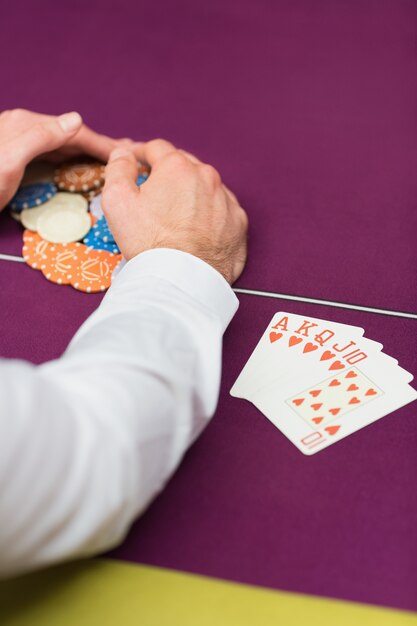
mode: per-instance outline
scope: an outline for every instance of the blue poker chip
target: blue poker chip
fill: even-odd
[[[52,183],[38,183],[21,187],[20,187],[8,205],[10,209],[16,212],[20,212],[25,209],[37,207],[43,204],[52,198],[57,192],[57,187]]]
[[[148,178],[148,174],[144,173],[143,173],[139,175],[136,181],[136,185],[139,186],[145,182],[146,182],[147,178]]]
[[[91,231],[94,237],[100,240],[105,243],[110,243],[114,244],[115,242],[114,238],[111,232],[105,217],[104,215],[97,220],[96,224],[92,227]]]
[[[88,247],[99,250],[105,250],[114,254],[119,254],[120,251],[116,243],[112,242],[105,242],[98,237],[96,237],[92,228],[86,236],[84,237],[83,242]]]

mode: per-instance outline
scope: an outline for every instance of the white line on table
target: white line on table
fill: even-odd
[[[24,262],[24,261],[23,257],[16,256],[4,254],[0,254],[0,260],[3,260],[17,262]]]
[[[240,288],[234,288],[234,292],[248,295],[252,295],[287,300],[296,301],[327,306],[331,306],[339,308],[355,310],[383,315],[407,318],[412,319],[417,319],[417,314],[385,309],[345,303],[334,301],[284,294],[272,292]]]
[[[333,306],[333,307],[374,313],[382,315],[400,317],[411,319],[417,319],[417,314],[378,308],[352,304],[343,303],[335,301],[325,300],[279,293],[241,288],[233,288],[234,292],[248,295],[252,295],[286,300],[303,302],[325,306]],[[24,262],[23,257],[3,254],[0,254],[0,260],[3,260],[15,262]]]

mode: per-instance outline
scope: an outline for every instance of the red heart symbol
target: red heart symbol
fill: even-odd
[[[341,409],[339,408],[332,408],[334,409],[330,409],[329,412],[333,414],[334,416],[338,414],[339,413]]]
[[[322,417],[314,417],[316,418],[312,418],[312,421],[317,424],[318,424],[322,422],[324,418]]]
[[[322,355],[320,359],[320,361],[327,360],[332,358],[337,355],[335,355],[335,354],[328,350],[326,350]]]
[[[353,397],[349,402],[349,404],[353,404],[360,403],[360,401],[357,397]]]
[[[307,342],[303,350],[303,353],[305,353],[313,351],[318,349],[318,346],[310,342]]]
[[[358,385],[352,384],[347,388],[347,391],[353,391],[359,389]]]
[[[302,341],[302,338],[294,336],[291,336],[289,340],[289,347],[291,347],[294,345],[296,345]]]
[[[269,335],[270,342],[272,343],[280,339],[283,335],[283,333],[271,332]]]
[[[321,390],[313,390],[309,392],[313,397],[317,397],[321,392]]]
[[[346,374],[345,378],[352,378],[357,376],[357,374],[352,370],[350,371]]]
[[[333,379],[329,384],[328,386],[339,386],[341,384],[337,379]]]
[[[317,404],[312,404],[311,407],[313,410],[319,410],[322,405],[322,403],[315,403]]]
[[[304,398],[298,398],[300,399],[295,399],[292,401],[295,405],[299,406],[300,405],[304,402]]]
[[[325,428],[324,430],[328,432],[331,435],[333,435],[337,433],[340,428],[339,424],[334,426],[330,426]]]
[[[337,360],[336,362],[335,360],[329,368],[329,372],[331,370],[334,370],[343,369],[345,366],[342,362]]]
[[[376,395],[377,393],[377,391],[375,389],[371,388],[369,389],[368,389],[365,395],[368,396],[372,395]]]

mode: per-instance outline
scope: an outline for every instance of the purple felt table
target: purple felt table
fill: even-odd
[[[4,2],[0,18],[1,108],[24,107],[53,114],[77,108],[94,128],[117,136],[166,137],[217,166],[228,184],[237,193],[251,220],[249,262],[237,286],[417,313],[416,260],[417,209],[417,4],[412,0],[247,0],[148,2],[137,1],[51,2]],[[230,397],[227,392],[273,313],[281,309],[365,327],[367,336],[380,342],[406,368],[417,375],[417,320],[241,295],[241,306],[225,337],[223,383],[217,416],[189,453],[174,478],[113,556],[270,587],[417,610],[417,421],[414,403],[313,457],[304,457],[250,404]],[[23,265],[1,262],[0,356],[25,358],[37,363],[59,356],[80,324],[99,303],[101,298],[50,284],[38,273]],[[0,253],[19,254],[21,228],[4,215],[0,220]]]

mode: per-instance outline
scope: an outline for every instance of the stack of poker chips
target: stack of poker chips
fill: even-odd
[[[101,190],[104,184],[105,165],[87,158],[82,160],[72,160],[62,164],[55,170],[49,163],[32,163],[27,170],[21,186],[9,204],[11,215],[25,227],[23,238],[23,257],[27,264],[34,269],[41,271],[45,278],[57,284],[70,284],[76,289],[89,293],[104,291],[110,286],[113,271],[121,261],[122,257],[101,208]],[[141,164],[137,184],[144,184],[150,171]]]

